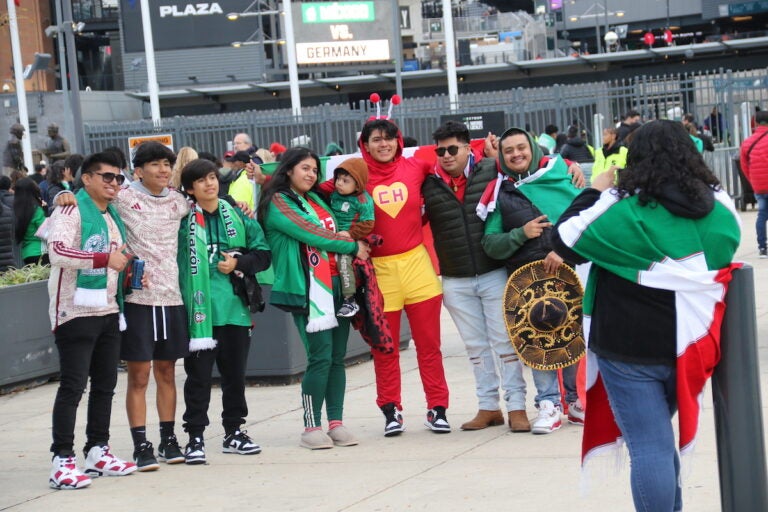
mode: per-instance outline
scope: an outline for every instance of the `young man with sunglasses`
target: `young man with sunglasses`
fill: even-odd
[[[426,179],[422,187],[425,208],[435,240],[435,251],[439,261],[442,276],[443,300],[465,344],[474,373],[479,409],[475,417],[461,425],[461,430],[478,430],[506,423],[499,405],[499,386],[503,392],[509,428],[514,432],[529,432],[531,428],[525,408],[526,384],[522,373],[523,367],[508,338],[502,314],[502,299],[507,278],[504,262],[488,257],[481,244],[484,233],[484,223],[475,212],[484,190],[498,175],[495,158],[498,154],[498,141],[492,133],[486,137],[484,147],[485,158],[472,152],[469,129],[462,123],[448,120],[432,134],[436,144],[437,163],[434,173]],[[584,179],[576,165],[571,171],[576,175],[575,179]]]
[[[120,191],[113,203],[125,223],[128,251],[144,262],[144,274],[149,284],[146,288],[133,290],[125,299],[125,315],[128,327],[123,333],[119,359],[127,361],[128,385],[126,396],[126,407],[134,448],[133,458],[140,471],[152,471],[159,468],[153,445],[146,437],[146,394],[151,370],[157,385],[156,403],[160,422],[160,443],[157,448],[160,460],[170,464],[184,463],[185,459],[174,433],[176,408],[175,363],[189,354],[188,345],[187,313],[181,297],[176,259],[178,247],[177,233],[181,220],[189,211],[187,201],[182,194],[168,187],[176,157],[172,150],[157,142],[149,141],[138,146],[132,161],[136,179]],[[104,174],[104,178],[113,178],[121,185],[125,178],[121,173],[113,176]],[[66,196],[56,200],[58,204],[70,204]]]
[[[116,383],[120,346],[120,329],[124,329],[122,280],[124,270],[130,259],[126,252],[125,228],[116,208],[112,204],[122,180],[115,157],[107,152],[89,155],[83,163],[83,188],[77,194],[79,208],[65,207],[56,209],[52,216],[48,243],[52,268],[49,283],[49,314],[59,355],[61,377],[52,412],[53,457],[49,485],[57,489],[77,489],[90,486],[91,478],[104,475],[119,476],[131,474],[136,470],[136,465],[122,460],[111,454],[108,444],[112,402]],[[74,448],[74,432],[77,408],[85,389],[89,389],[85,452],[85,474],[78,469]]]
[[[503,391],[510,429],[515,432],[531,430],[525,409],[525,383],[522,372],[522,365],[508,339],[502,315],[502,298],[506,281],[506,273],[503,262],[487,257],[480,243],[484,233],[484,223],[474,212],[487,184],[498,176],[494,158],[497,153],[496,137],[491,134],[486,138],[485,153],[490,158],[481,158],[474,154],[470,145],[470,133],[465,124],[455,121],[447,121],[432,134],[436,144],[437,163],[434,174],[426,179],[422,188],[427,216],[434,235],[436,254],[440,264],[443,288],[443,300],[464,342],[474,372],[479,409],[475,417],[461,425],[461,430],[477,430],[506,423],[499,405],[499,385]]]

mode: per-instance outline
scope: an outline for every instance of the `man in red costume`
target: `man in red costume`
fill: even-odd
[[[449,393],[442,362],[440,330],[440,317],[442,301],[442,288],[422,239],[421,186],[431,171],[431,165],[418,159],[402,157],[403,139],[397,125],[385,119],[372,119],[364,125],[358,143],[369,170],[369,179],[366,189],[373,198],[375,206],[375,233],[383,237],[383,245],[371,249],[371,254],[379,285],[384,298],[384,309],[395,343],[395,350],[388,354],[373,350],[377,389],[377,404],[385,415],[385,436],[396,436],[404,431],[401,400],[401,378],[399,360],[399,341],[401,312],[405,309],[411,328],[416,350],[419,369],[428,409],[425,425],[436,433],[447,433],[451,430],[445,414],[449,404]]]

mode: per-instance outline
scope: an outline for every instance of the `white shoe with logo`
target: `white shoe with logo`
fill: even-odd
[[[52,461],[52,467],[49,479],[50,488],[59,489],[71,490],[84,488],[92,484],[92,480],[88,476],[84,474],[77,468],[75,456],[64,457],[60,456],[55,456]]]
[[[549,400],[542,400],[539,405],[538,415],[532,424],[532,434],[549,434],[561,428],[562,424],[561,415],[561,409]]]
[[[107,476],[125,476],[131,474],[137,470],[137,465],[132,462],[125,461],[111,454],[109,446],[94,446],[88,452],[85,462],[85,473],[92,477]]]

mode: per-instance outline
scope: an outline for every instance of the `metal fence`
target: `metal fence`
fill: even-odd
[[[638,110],[645,120],[680,117],[684,112],[693,113],[699,126],[707,124],[719,149],[706,158],[733,196],[740,195],[740,188],[734,176],[732,157],[742,139],[754,106],[765,105],[768,100],[768,72],[764,69],[740,72],[719,69],[707,72],[663,75],[644,75],[626,79],[567,85],[555,84],[547,87],[517,88],[488,92],[460,94],[458,111],[451,112],[447,95],[408,98],[395,109],[394,116],[404,135],[413,137],[422,144],[431,142],[431,135],[445,114],[474,114],[494,111],[503,112],[506,126],[527,127],[535,133],[541,133],[547,124],[555,124],[563,130],[575,122],[585,128],[594,144],[599,145],[601,128],[610,126],[629,110]],[[290,140],[303,135],[310,137],[312,147],[321,152],[329,142],[339,143],[349,152],[354,152],[359,129],[375,108],[365,100],[352,108],[347,104],[327,105],[303,108],[301,117],[293,116],[289,109],[245,112],[200,116],[182,116],[164,119],[160,127],[147,120],[85,125],[86,146],[93,152],[113,145],[128,150],[128,137],[164,133],[173,134],[175,150],[187,146],[221,155],[237,132],[249,133],[257,145],[265,147],[276,141],[289,146]],[[708,120],[715,109],[720,116]]]

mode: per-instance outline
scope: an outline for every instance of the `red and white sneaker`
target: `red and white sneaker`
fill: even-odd
[[[107,476],[123,476],[131,474],[137,470],[137,466],[135,463],[122,460],[110,453],[109,446],[94,446],[88,452],[85,462],[85,473],[92,477]]]
[[[55,456],[52,461],[52,467],[49,479],[49,484],[51,488],[58,489],[72,490],[84,488],[91,485],[92,479],[78,470],[76,463],[76,456],[71,456],[67,457]]]
[[[585,411],[581,404],[581,402],[578,398],[576,401],[568,404],[568,415],[567,415],[569,423],[582,426],[584,425]]]
[[[549,434],[561,428],[562,424],[560,417],[561,411],[559,405],[555,405],[551,400],[542,400],[539,404],[539,410],[538,415],[532,424],[532,428],[531,430],[533,434]]]

